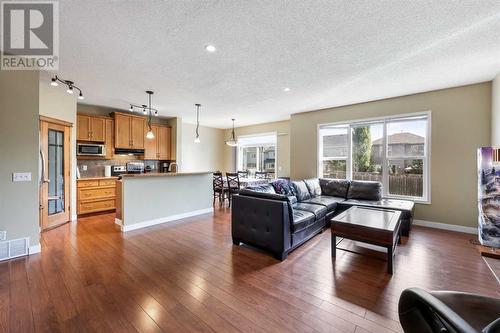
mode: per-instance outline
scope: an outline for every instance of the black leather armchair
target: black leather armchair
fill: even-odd
[[[291,247],[290,207],[286,196],[277,194],[245,190],[241,190],[240,195],[234,197],[232,213],[232,234],[233,244],[238,245],[242,242],[254,246],[264,249],[272,253],[277,260],[285,260]],[[251,196],[244,195],[249,193]]]
[[[487,333],[500,332],[500,299],[473,294],[460,292],[446,291],[436,291],[428,292],[422,289],[416,288],[411,288],[403,291],[400,297],[398,309],[401,324],[405,333],[443,333],[447,332],[454,333]]]

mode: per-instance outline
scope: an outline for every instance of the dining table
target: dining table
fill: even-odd
[[[246,178],[240,177],[239,179],[241,188],[245,188],[249,186],[255,186],[267,184],[269,183],[269,180],[267,179],[251,178]],[[224,178],[224,186],[227,187],[227,180],[228,179]]]

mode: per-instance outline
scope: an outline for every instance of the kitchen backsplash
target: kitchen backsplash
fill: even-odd
[[[107,165],[124,165],[128,162],[144,162],[146,168],[148,166],[152,167],[152,172],[159,172],[160,163],[165,161],[147,160],[137,160],[133,159],[121,160],[87,160],[77,159],[77,165],[80,172],[80,178],[95,177],[103,177],[105,174],[104,167]],[[87,170],[83,170],[83,166],[87,166]]]

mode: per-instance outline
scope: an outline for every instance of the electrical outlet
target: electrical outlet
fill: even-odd
[[[31,174],[30,172],[26,172],[24,173],[13,173],[13,174],[12,178],[13,182],[22,182],[31,181]]]
[[[7,231],[0,231],[0,241],[5,241],[7,237]]]
[[[83,171],[87,171],[87,165],[82,165],[82,169]]]

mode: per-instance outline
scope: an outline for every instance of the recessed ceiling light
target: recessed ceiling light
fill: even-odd
[[[216,51],[216,49],[214,45],[208,44],[210,45],[206,45],[205,47],[206,51],[210,52],[212,53]]]
[[[289,92],[290,90],[291,89],[287,87],[282,90],[285,92]]]

